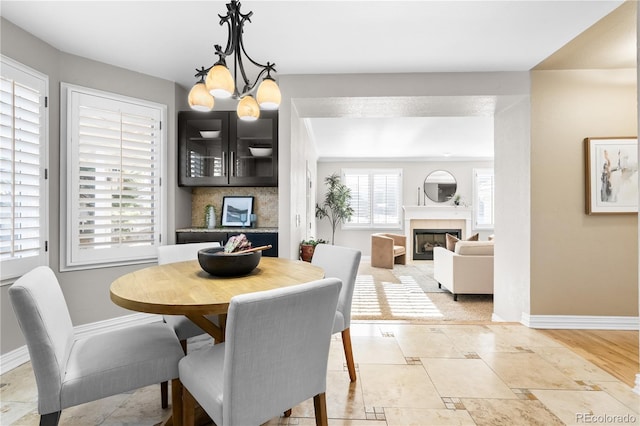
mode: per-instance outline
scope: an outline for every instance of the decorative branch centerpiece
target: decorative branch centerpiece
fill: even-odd
[[[203,249],[198,252],[198,260],[202,269],[212,275],[223,277],[241,276],[251,273],[258,265],[260,261],[262,251],[271,248],[271,245],[252,247],[253,246],[244,233],[230,237],[224,247],[216,247]]]

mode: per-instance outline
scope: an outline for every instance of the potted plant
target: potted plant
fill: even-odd
[[[454,206],[461,206],[466,207],[468,206],[466,202],[464,202],[461,195],[457,194],[453,197],[453,202]]]
[[[321,206],[316,203],[316,218],[321,219],[328,217],[332,228],[332,234],[331,243],[335,243],[335,231],[338,224],[350,220],[353,215],[354,211],[351,206],[351,191],[346,185],[342,183],[338,174],[335,173],[325,178],[325,183],[328,188],[325,198]]]
[[[304,261],[311,262],[315,248],[319,244],[323,243],[327,243],[327,241],[320,239],[316,239],[312,237],[302,241],[300,245],[300,258]]]

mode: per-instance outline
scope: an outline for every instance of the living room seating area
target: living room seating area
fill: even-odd
[[[454,301],[456,302],[459,294],[493,294],[494,290],[494,241],[457,241],[453,250],[442,247],[435,247],[433,252],[434,258],[434,279],[443,287],[452,292]]]

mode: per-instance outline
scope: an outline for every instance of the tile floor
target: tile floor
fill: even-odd
[[[353,322],[351,330],[358,380],[351,385],[346,372],[339,333],[333,337],[328,368],[327,406],[330,425],[372,426],[421,425],[543,425],[622,424],[640,425],[640,397],[627,386],[562,345],[539,332],[517,324],[457,325],[425,324],[418,325],[400,322]],[[170,412],[159,407],[159,384],[135,391],[64,410],[59,425],[151,425],[159,423]],[[0,399],[0,425],[37,425],[39,417],[36,411],[36,387],[31,369],[28,363],[1,376]],[[311,400],[293,408],[292,418],[274,418],[268,425],[284,424],[305,426],[314,424],[313,405]],[[190,351],[210,342],[202,337],[190,343]]]

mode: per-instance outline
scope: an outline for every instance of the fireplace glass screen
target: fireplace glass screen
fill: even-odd
[[[433,247],[446,247],[446,234],[448,234],[461,238],[461,229],[414,229],[413,234],[413,260],[433,260]]]

